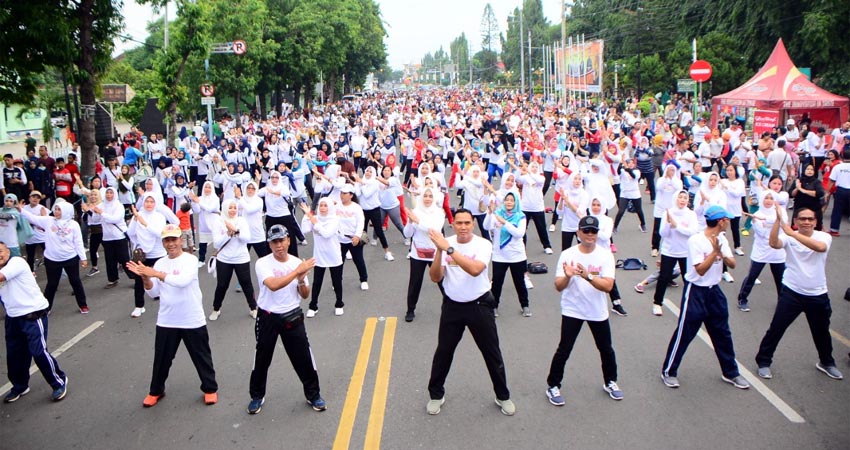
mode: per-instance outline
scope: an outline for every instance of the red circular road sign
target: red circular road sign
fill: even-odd
[[[709,80],[712,74],[712,68],[708,61],[702,60],[696,60],[690,67],[690,78],[698,82],[704,82]]]
[[[213,96],[215,92],[214,87],[211,83],[205,83],[200,86],[200,91],[201,95],[205,97],[209,97]]]
[[[233,41],[233,53],[237,55],[241,55],[245,53],[247,50],[247,45],[245,41],[243,40],[237,40]]]

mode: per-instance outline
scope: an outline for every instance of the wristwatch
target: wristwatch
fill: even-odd
[[[453,254],[455,250],[453,246],[452,248],[451,246],[447,248],[446,253],[447,255],[451,255]]]
[[[587,281],[591,283],[594,278],[594,275],[592,273],[588,272],[586,278]]]

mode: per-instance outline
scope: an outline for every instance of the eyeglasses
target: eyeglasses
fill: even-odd
[[[799,216],[795,219],[798,221],[815,221],[818,220],[814,217],[809,217]]]
[[[581,229],[581,232],[587,234],[597,234],[599,229],[586,227]]]
[[[277,176],[274,176],[270,177],[270,179],[278,179],[281,177]]]

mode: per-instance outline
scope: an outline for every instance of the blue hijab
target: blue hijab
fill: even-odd
[[[527,218],[521,209],[520,200],[514,192],[508,192],[503,199],[502,203],[495,212],[497,216],[501,217],[514,226],[519,227],[521,221]],[[499,244],[501,250],[510,242],[513,237],[504,227],[501,227]],[[509,195],[513,197],[515,201],[514,207],[511,211],[507,211],[504,204],[504,201]]]

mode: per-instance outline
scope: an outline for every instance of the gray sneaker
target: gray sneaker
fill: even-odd
[[[679,381],[678,381],[677,377],[673,376],[669,376],[662,373],[661,378],[664,384],[668,387],[672,388],[676,388],[680,387]]]
[[[429,415],[435,415],[439,414],[441,410],[441,406],[445,403],[445,397],[439,399],[430,399],[426,406],[426,409]]]
[[[733,385],[737,388],[745,390],[750,388],[750,385],[748,381],[739,375],[730,379],[725,376],[721,376],[722,380]]]
[[[516,412],[516,408],[514,403],[511,399],[502,400],[496,399],[495,402],[501,408],[501,412],[505,415],[509,416],[513,416]]]
[[[531,317],[532,315],[532,311],[531,313],[530,307],[523,307],[522,310],[522,316],[525,317]]]
[[[770,367],[759,367],[757,371],[757,373],[760,378],[767,379],[772,379],[773,377]]]
[[[816,365],[816,368],[831,378],[837,380],[843,380],[843,374],[834,366],[824,366],[819,361]]]

